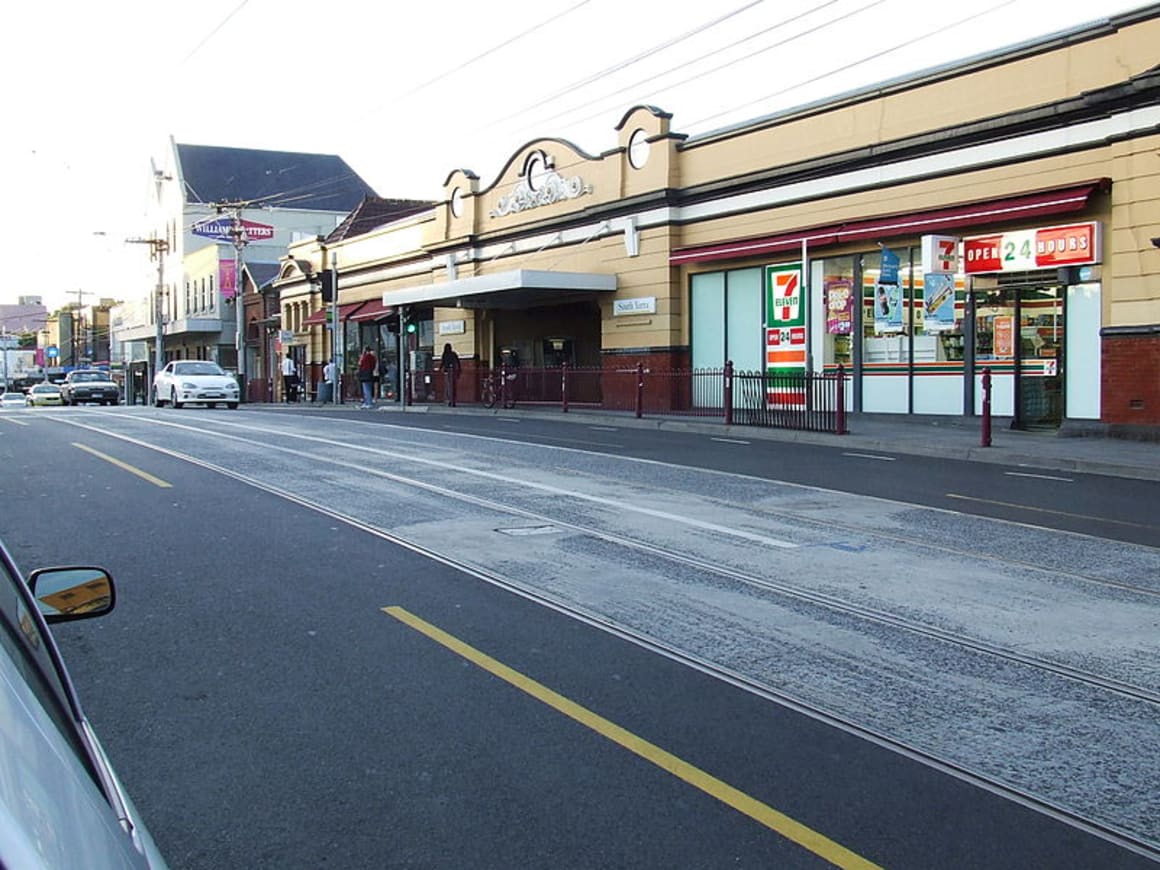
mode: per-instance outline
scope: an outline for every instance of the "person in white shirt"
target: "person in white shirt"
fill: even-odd
[[[288,403],[296,400],[297,382],[297,367],[289,351],[287,351],[286,355],[281,364],[281,368],[283,383],[283,389],[284,401]]]
[[[335,375],[336,369],[333,359],[327,361],[324,367],[323,374],[324,383],[323,394],[320,399],[321,402],[334,402],[336,381]]]

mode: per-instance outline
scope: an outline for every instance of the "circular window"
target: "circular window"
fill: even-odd
[[[634,169],[640,169],[644,167],[647,162],[650,151],[650,144],[648,140],[646,131],[642,129],[637,129],[631,136],[628,147],[628,156],[630,164]]]
[[[460,188],[455,188],[451,194],[450,203],[450,209],[453,216],[457,218],[462,216],[463,208],[463,195]]]

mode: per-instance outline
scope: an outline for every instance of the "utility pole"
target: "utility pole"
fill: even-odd
[[[88,352],[90,343],[82,333],[84,322],[82,311],[83,307],[83,296],[96,294],[78,288],[76,292],[77,302],[73,319],[73,343],[72,362],[75,368],[81,368],[81,360],[89,356]],[[89,329],[94,328],[91,323]]]
[[[243,298],[243,287],[244,283],[243,268],[244,264],[243,251],[248,239],[241,215],[241,203],[239,202],[230,207],[232,222],[230,233],[235,252],[235,293],[234,298],[236,313],[236,332],[235,341],[237,357],[237,373],[239,384],[239,399],[244,402],[248,391],[246,380],[245,339],[245,322]]]
[[[126,243],[135,244],[145,244],[150,246],[150,258],[157,261],[157,282],[155,290],[154,310],[155,322],[155,350],[153,371],[146,388],[149,389],[153,380],[164,365],[163,343],[164,337],[163,323],[164,313],[163,303],[164,285],[164,255],[169,249],[169,244],[167,240],[155,237],[126,239]],[[154,395],[154,405],[157,399]]]

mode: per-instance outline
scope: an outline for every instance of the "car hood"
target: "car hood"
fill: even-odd
[[[192,383],[200,387],[205,387],[224,388],[237,385],[237,382],[232,378],[228,376],[208,375],[175,375],[173,379],[180,383]]]

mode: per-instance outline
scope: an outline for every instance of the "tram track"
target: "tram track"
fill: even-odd
[[[569,520],[557,514],[539,512],[396,473],[375,470],[379,474],[397,484],[539,524],[545,523],[749,587],[856,619],[880,625],[1015,664],[1137,701],[1160,706],[1160,691],[1023,652],[883,610],[763,577],[645,541]],[[881,532],[850,524],[824,521],[788,513],[737,505],[745,509],[826,529],[836,528],[960,556],[966,552],[897,534]],[[408,462],[423,462],[419,458],[360,444],[241,424],[241,428],[308,442],[324,442],[329,446],[386,456]],[[1140,594],[1159,595],[1155,590],[1133,587],[1080,574],[1066,574],[1071,578]],[[210,431],[212,437],[227,438],[263,448],[301,452],[233,434]],[[1022,560],[1011,560],[989,555],[970,554],[999,564],[1014,565],[1048,573],[1056,573]],[[366,466],[311,453],[312,460],[364,471]],[[475,469],[459,468],[467,474],[480,474]],[[221,472],[223,468],[212,463],[205,466]],[[166,450],[144,442],[136,441],[143,446]],[[105,434],[122,437],[104,429],[95,429]],[[208,430],[186,427],[204,435]]]
[[[525,582],[515,575],[410,536],[342,510],[335,498],[312,498],[303,490],[262,481],[245,463],[231,469],[213,458],[222,455],[215,449],[188,452],[141,437],[77,421],[73,425],[142,446],[229,477],[321,513],[607,631],[668,656],[780,704],[824,720],[1113,841],[1155,860],[1160,859],[1160,837],[1154,837],[1152,825],[1122,824],[1124,817],[1085,814],[1082,809],[1094,805],[1048,788],[1042,789],[1035,776],[1009,779],[1006,771],[974,753],[959,754],[958,761],[939,753],[910,733],[896,731],[887,717],[872,724],[851,707],[803,695],[801,686],[790,689],[737,669],[735,662],[713,659],[702,650],[680,647],[679,641],[656,634],[613,613],[586,606]],[[228,423],[229,430],[250,429],[246,436],[171,422],[146,420],[148,424],[175,427],[191,436],[232,440],[249,449],[283,454],[299,467],[303,458],[346,472],[370,475],[443,502],[446,498],[532,526],[550,525],[607,545],[744,588],[768,600],[783,601],[950,648],[1054,679],[1060,679],[1154,709],[1160,702],[1160,693],[1151,688],[1073,667],[817,591],[803,589],[562,515],[505,502],[490,492],[465,492],[367,461],[368,454],[383,454],[384,462],[414,463],[414,457],[377,446],[269,428]],[[834,524],[861,534],[880,534],[855,524]],[[767,510],[781,519],[804,520],[800,515]],[[1036,691],[1051,693],[1050,683],[1036,684]],[[832,528],[816,518],[808,519],[819,528]],[[908,537],[881,532],[894,539]],[[272,436],[288,441],[274,444]]]
[[[1155,861],[1160,861],[1160,845],[1105,820],[1096,819],[1042,795],[936,753],[915,742],[900,739],[799,696],[680,647],[595,610],[562,600],[511,575],[459,558],[310,498],[208,459],[98,427],[83,426],[96,432],[140,445],[267,492],[447,566],[673,660],[760,697],[806,715],[1009,799]],[[551,524],[619,546],[772,593],[912,633],[1079,682],[1150,704],[1160,703],[1157,693],[1022,655],[869,608],[865,608],[733,570],[665,548],[554,516],[377,469],[374,473],[441,498],[452,498],[525,521]],[[212,433],[217,437],[230,437],[262,449],[283,451],[290,456],[302,456],[302,451],[232,434]],[[365,471],[365,465],[329,456],[311,455],[313,459],[336,466]]]

